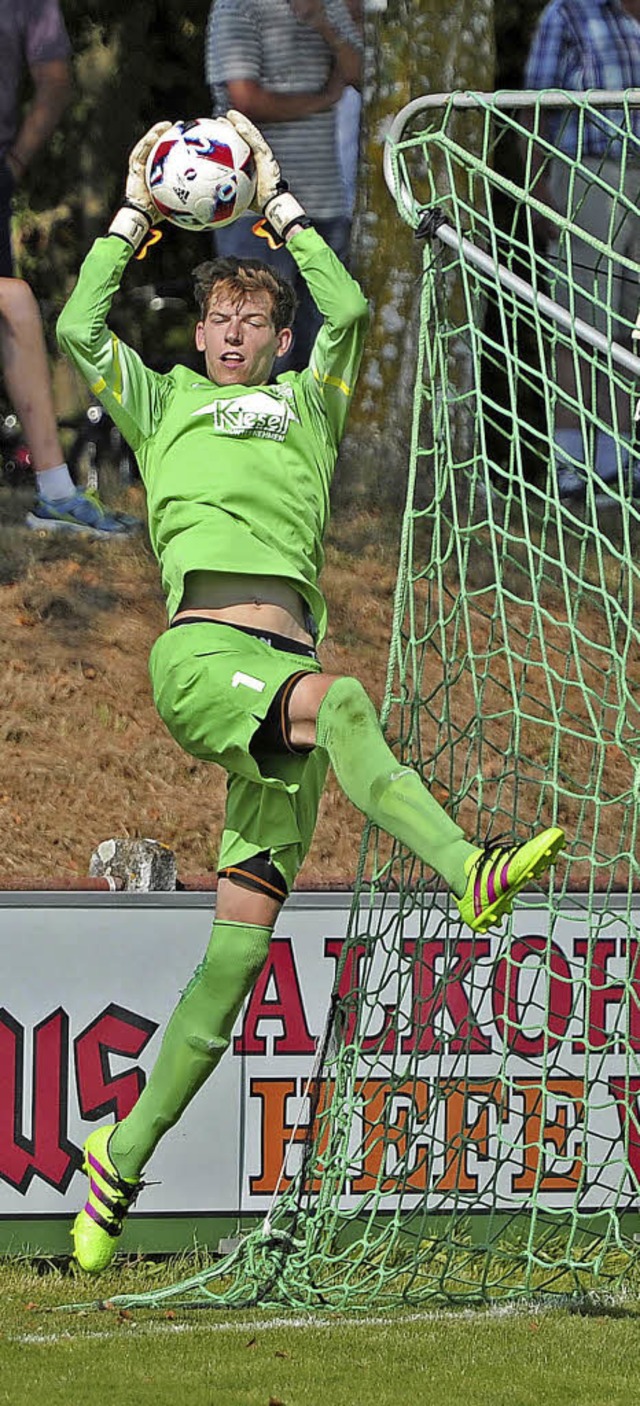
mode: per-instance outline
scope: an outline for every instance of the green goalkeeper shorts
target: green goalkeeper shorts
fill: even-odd
[[[322,671],[314,656],[285,652],[236,628],[213,621],[201,621],[170,629],[160,636],[153,647],[149,663],[155,706],[172,736],[185,751],[202,760],[218,763],[228,774],[227,802],[218,868],[234,867],[267,850],[290,890],[311,843],[328,763],[327,753],[320,747],[302,755],[273,751],[256,758],[251,751],[252,740],[279,689],[293,673]]]

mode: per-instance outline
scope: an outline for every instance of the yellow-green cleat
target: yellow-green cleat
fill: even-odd
[[[84,1207],[76,1217],[72,1231],[75,1259],[86,1272],[97,1274],[106,1269],[115,1255],[118,1238],[122,1232],[124,1218],[142,1188],[143,1182],[125,1180],[120,1176],[108,1153],[108,1143],[113,1130],[113,1124],[97,1129],[89,1135],[84,1145],[83,1170],[88,1174],[90,1185],[89,1194]]]
[[[467,884],[463,896],[454,900],[464,922],[475,931],[484,932],[501,922],[503,916],[511,912],[514,897],[529,881],[538,877],[553,864],[565,841],[564,831],[552,826],[519,845],[506,846],[498,842],[486,844],[469,857],[466,863]]]

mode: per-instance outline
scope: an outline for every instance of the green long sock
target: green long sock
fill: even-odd
[[[464,893],[466,885],[465,862],[477,850],[465,838],[462,829],[451,819],[423,785],[417,772],[399,764],[384,740],[373,705],[359,681],[346,677],[335,680],[323,700],[318,711],[316,740],[328,753],[339,784],[349,799],[371,820],[403,844],[440,875],[459,898]]]
[[[239,923],[215,921],[204,960],[196,970],[169,1020],[157,1058],[145,1087],[130,1114],[116,1126],[109,1142],[109,1153],[122,1177],[137,1180],[163,1134],[176,1123],[191,1100],[219,1062],[228,1046],[235,1020],[245,998],[255,983],[268,955],[271,929]]]

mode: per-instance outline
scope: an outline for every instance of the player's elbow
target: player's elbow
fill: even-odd
[[[56,336],[59,347],[67,355],[73,358],[83,346],[86,341],[86,329],[75,311],[71,301],[63,309],[56,322]]]
[[[345,325],[359,328],[363,334],[367,330],[370,319],[370,313],[369,304],[356,284],[353,295],[349,300],[345,300],[343,312]]]

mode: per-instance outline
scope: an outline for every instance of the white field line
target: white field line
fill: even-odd
[[[138,1335],[152,1336],[189,1333],[204,1334],[229,1332],[237,1334],[256,1333],[274,1329],[332,1329],[359,1327],[363,1329],[421,1323],[491,1320],[506,1318],[533,1312],[538,1316],[553,1311],[547,1304],[522,1303],[498,1305],[486,1309],[438,1310],[384,1316],[318,1317],[312,1314],[295,1317],[279,1317],[207,1323],[197,1322],[152,1322],[136,1318],[135,1310],[128,1310],[133,1316],[125,1320],[119,1319],[117,1328],[74,1333],[68,1330],[54,1333],[3,1334],[3,1341],[22,1344],[49,1345],[61,1342],[108,1340],[122,1337],[123,1321],[130,1327],[136,1328]],[[117,1316],[117,1306],[111,1311]]]

